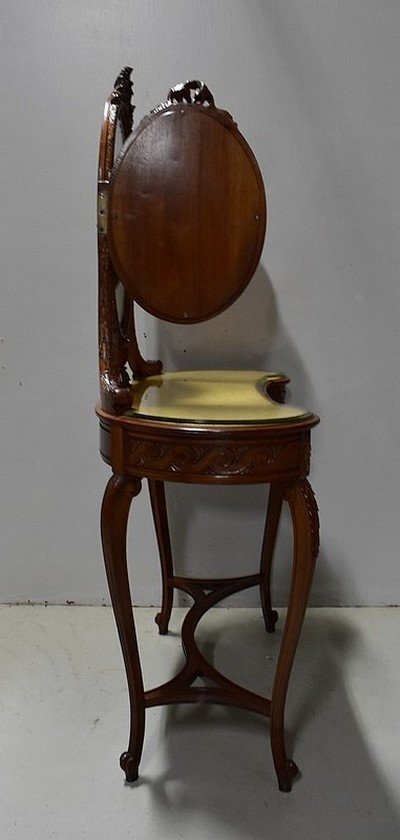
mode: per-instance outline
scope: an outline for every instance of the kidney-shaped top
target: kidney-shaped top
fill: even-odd
[[[118,274],[130,294],[144,309],[165,320],[190,323],[204,320],[222,311],[238,297],[250,280],[258,264],[264,240],[266,221],[265,193],[261,175],[253,153],[227,112],[197,104],[174,104],[146,117],[127,141],[112,174],[109,197],[108,232],[111,257]]]
[[[179,371],[144,378],[133,382],[132,389],[132,408],[124,413],[127,417],[152,419],[202,425],[267,425],[300,422],[312,419],[313,415],[304,409],[276,403],[268,394],[268,386],[281,379],[282,374],[253,371],[238,371],[209,370],[205,371]]]

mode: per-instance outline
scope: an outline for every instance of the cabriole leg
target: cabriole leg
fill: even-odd
[[[161,566],[162,582],[162,600],[161,611],[156,615],[155,620],[159,628],[159,633],[163,635],[168,634],[168,628],[173,602],[173,587],[172,583],[173,571],[172,556],[168,523],[164,483],[161,481],[148,479],[148,481],[151,504],[156,534]]]
[[[284,737],[284,713],[288,684],[309,595],[319,544],[319,533],[318,510],[312,488],[307,480],[303,479],[288,487],[283,487],[283,497],[288,503],[292,514],[294,539],[292,579],[287,614],[280,651],[275,674],[272,696],[270,730],[272,752],[280,790],[287,792],[291,790],[292,781],[298,770],[296,764],[287,758]]]
[[[138,770],[142,751],[145,725],[145,712],[144,689],[131,601],[126,554],[126,534],[129,511],[132,497],[138,494],[142,485],[139,479],[127,481],[117,475],[113,475],[108,483],[104,496],[101,515],[101,529],[104,558],[109,588],[116,622],[125,664],[130,700],[130,734],[128,750],[121,755],[120,764],[125,773],[127,781],[135,781],[138,777]]]
[[[260,571],[261,578],[260,583],[260,592],[261,604],[266,630],[270,633],[274,631],[278,616],[277,611],[272,609],[271,598],[271,580],[273,556],[282,506],[282,490],[280,486],[273,483],[270,487],[266,521],[261,554]]]

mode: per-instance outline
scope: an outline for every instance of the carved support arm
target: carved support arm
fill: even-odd
[[[123,142],[127,139],[132,130],[133,107],[131,99],[132,95],[131,68],[127,67],[121,71],[115,82],[113,90],[105,106],[103,123],[100,140],[98,178],[98,254],[99,276],[99,364],[101,404],[108,411],[120,411],[130,406],[131,402],[129,366],[135,378],[159,374],[162,369],[162,363],[145,360],[141,355],[138,345],[134,321],[133,302],[130,296],[122,289],[122,314],[119,314],[116,296],[119,281],[110,257],[107,231],[108,225],[108,188],[116,154],[116,133],[118,125]]]

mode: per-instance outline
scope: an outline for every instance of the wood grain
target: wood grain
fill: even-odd
[[[150,312],[168,320],[192,323],[212,316],[233,302],[249,281],[259,260],[265,232],[266,214],[264,187],[254,156],[228,113],[215,107],[212,95],[202,81],[185,82],[171,89],[167,99],[130,135],[118,162],[114,163],[116,121],[120,120],[123,134],[129,130],[131,118],[129,72],[122,73],[107,107],[101,141],[99,238],[100,320],[99,342],[101,402],[98,408],[101,455],[114,471],[105,493],[102,510],[102,541],[108,581],[125,664],[129,691],[131,724],[128,747],[119,760],[129,782],[137,779],[144,738],[146,708],[161,704],[206,702],[238,706],[270,718],[271,748],[280,790],[289,791],[298,766],[287,756],[284,728],[284,712],[291,669],[304,616],[318,548],[318,512],[309,482],[311,429],[319,422],[315,414],[299,412],[282,422],[282,413],[275,412],[270,422],[254,421],[220,423],[198,420],[192,414],[186,420],[164,419],[126,411],[134,396],[128,369],[129,363],[145,392],[149,385],[145,379],[162,366],[142,359],[136,340],[132,303],[134,299]],[[259,573],[224,579],[192,578],[174,575],[163,481],[219,485],[263,483],[271,485]],[[292,515],[294,535],[293,569],[288,611],[270,700],[230,680],[207,660],[196,644],[195,631],[202,616],[220,600],[250,586],[259,586],[266,631],[272,632],[278,614],[272,609],[270,585],[273,554],[282,505],[285,500]],[[161,563],[162,605],[156,619],[161,634],[167,634],[175,588],[186,592],[195,601],[181,626],[185,663],[181,671],[165,683],[145,691],[133,617],[126,554],[126,532],[131,499],[139,492],[142,479],[147,477]],[[284,402],[287,377],[278,373],[265,388],[275,402]],[[116,291],[122,279],[126,295],[119,312]],[[205,686],[195,685],[198,676],[208,680]]]
[[[117,272],[132,298],[153,315],[174,322],[193,323],[212,317],[230,305],[242,292],[250,280],[258,263],[264,239],[266,219],[266,207],[263,183],[257,163],[246,142],[229,116],[213,107],[177,104],[165,108],[144,119],[132,136],[112,174],[109,198],[109,235],[111,256]]]

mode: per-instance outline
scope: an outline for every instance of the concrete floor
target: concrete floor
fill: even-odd
[[[292,677],[287,713],[288,741],[303,774],[289,795],[278,792],[270,754],[267,723],[256,715],[228,708],[183,706],[149,710],[140,781],[127,786],[117,761],[128,740],[128,710],[125,680],[111,609],[99,607],[4,607],[0,607],[1,726],[0,731],[0,834],[2,839],[47,840],[51,838],[107,840],[131,839],[240,840],[277,840],[281,838],[389,840],[400,838],[400,753],[399,730],[400,666],[400,611],[395,609],[309,609]],[[217,666],[252,689],[268,693],[281,635],[282,615],[275,636],[265,635],[258,609],[213,609],[198,628],[198,640]],[[169,677],[181,660],[178,631],[184,610],[174,610],[171,636],[159,637],[153,620],[156,609],[137,609],[136,614],[147,686],[154,685]]]

